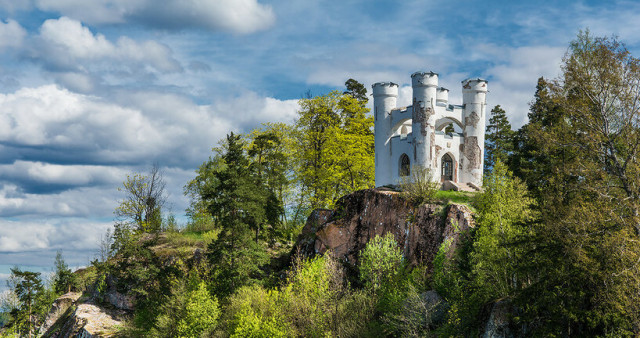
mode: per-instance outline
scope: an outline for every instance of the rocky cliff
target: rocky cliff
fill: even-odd
[[[425,264],[431,271],[433,260],[444,240],[451,241],[449,252],[453,251],[459,241],[474,224],[471,211],[467,206],[460,204],[439,205],[433,204],[414,206],[397,192],[381,189],[369,189],[355,192],[345,196],[338,201],[334,210],[315,210],[309,217],[295,248],[300,254],[309,257],[331,250],[334,254],[348,264],[357,265],[359,253],[371,239],[378,235],[392,233],[404,252],[404,256],[410,265]]]
[[[81,297],[81,293],[68,293],[55,300],[45,321],[39,330],[39,334],[43,337],[56,337],[60,338],[73,337],[80,337],[84,338],[95,337],[109,337],[117,334],[118,328],[124,321],[127,316],[126,311],[120,310],[108,305],[106,306],[97,304],[90,299]]]

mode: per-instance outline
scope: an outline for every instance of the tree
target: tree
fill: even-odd
[[[16,295],[19,301],[20,307],[13,310],[11,314],[15,323],[19,328],[20,333],[28,333],[28,336],[31,337],[36,324],[36,310],[38,298],[44,290],[39,273],[24,271],[17,267],[11,268],[11,278],[14,282],[13,291]]]
[[[257,182],[257,187],[263,189],[266,196],[265,213],[266,221],[274,228],[281,223],[281,219],[284,215],[284,194],[289,182],[287,175],[288,165],[288,159],[280,137],[272,130],[263,131],[255,130],[249,136],[251,140],[247,153],[250,159],[250,168],[255,173]]]
[[[97,255],[97,260],[100,262],[105,262],[112,257],[113,253],[112,247],[114,240],[111,228],[108,228],[105,233],[101,237],[99,243],[99,247]]]
[[[258,268],[267,259],[258,241],[259,228],[266,218],[265,211],[266,197],[262,188],[252,173],[250,162],[245,152],[245,145],[241,136],[230,133],[224,140],[220,148],[216,149],[217,154],[198,169],[196,178],[187,185],[186,192],[192,196],[192,208],[203,208],[209,212],[220,226],[221,230],[217,240],[208,246],[208,257],[213,266],[215,286],[219,295],[228,295],[237,288],[258,279],[263,272]],[[255,230],[255,241],[251,237],[251,230]]]
[[[57,251],[55,259],[54,285],[54,290],[57,294],[61,294],[65,293],[70,292],[75,283],[75,276],[72,271],[68,267],[64,260],[60,251]]]
[[[367,91],[365,86],[356,80],[350,78],[345,82],[345,86],[347,90],[343,93],[349,95],[360,102],[364,105],[368,102]]]
[[[307,196],[310,208],[326,208],[332,206],[335,199],[355,190],[372,187],[374,183],[374,152],[372,127],[374,119],[367,115],[368,110],[362,102],[347,95],[334,91],[326,95],[300,100],[301,111],[295,125],[298,147],[294,155],[297,162],[296,166],[299,170],[297,177],[302,193]]]
[[[217,324],[220,314],[217,299],[209,294],[205,283],[201,281],[195,290],[190,293],[186,303],[184,317],[179,321],[177,329],[179,337],[199,337],[204,333],[214,328]]]
[[[377,236],[367,244],[360,254],[360,280],[366,285],[375,291],[381,288],[386,288],[401,271],[404,263],[402,253],[392,233],[388,233],[384,236]]]
[[[532,110],[530,125],[543,127],[529,130],[530,143],[538,142],[531,158],[546,158],[542,166],[534,166],[528,180],[536,187],[541,212],[540,221],[531,224],[532,234],[528,241],[528,259],[520,268],[534,273],[530,283],[517,298],[531,320],[543,331],[571,335],[636,335],[640,333],[640,268],[637,263],[640,252],[639,230],[640,194],[640,167],[638,161],[640,102],[640,63],[616,38],[594,37],[584,31],[573,41],[564,59],[561,77],[544,88],[539,88]]]
[[[538,198],[542,192],[551,193],[561,197],[568,189],[568,185],[575,184],[575,177],[566,176],[559,178],[554,173],[558,173],[554,168],[564,167],[565,163],[569,163],[575,155],[569,147],[560,146],[568,140],[570,127],[559,97],[553,93],[560,89],[558,85],[541,77],[537,83],[534,99],[530,106],[530,111],[528,115],[529,121],[516,132],[513,139],[513,150],[506,162],[512,172],[526,183],[533,197]]]
[[[524,259],[524,249],[517,244],[528,234],[526,223],[533,219],[533,200],[527,196],[527,190],[525,184],[517,178],[513,177],[504,164],[498,159],[489,175],[485,177],[482,192],[475,199],[474,204],[479,216],[476,237],[471,255],[472,270],[474,281],[486,300],[512,296],[521,288],[525,279],[518,275],[518,263]]]
[[[506,116],[506,112],[497,104],[491,111],[491,116],[486,130],[485,157],[485,171],[488,173],[497,161],[506,162],[508,157],[513,150],[513,141],[514,133]]]
[[[125,192],[125,198],[119,202],[119,206],[115,209],[115,214],[121,221],[135,226],[139,231],[148,232],[156,232],[161,229],[162,221],[161,211],[166,202],[165,185],[163,174],[158,165],[154,164],[147,175],[138,173],[128,175],[122,187],[117,190]]]

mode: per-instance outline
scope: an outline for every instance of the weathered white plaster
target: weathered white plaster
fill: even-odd
[[[448,102],[449,90],[438,86],[438,74],[431,72],[417,72],[412,75],[413,105],[406,107],[396,107],[398,91],[398,85],[390,82],[380,82],[373,85],[375,128],[375,148],[376,186],[399,183],[401,178],[401,155],[406,154],[410,161],[410,166],[419,166],[431,170],[434,180],[441,182],[449,178],[443,174],[443,156],[448,155],[452,161],[451,181],[461,184],[470,183],[480,187],[482,183],[487,81],[479,78],[462,81],[463,100],[462,105],[453,105]],[[453,122],[463,133],[444,134],[445,127]]]

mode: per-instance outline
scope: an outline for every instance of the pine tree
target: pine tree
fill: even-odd
[[[186,188],[188,193],[195,199],[194,204],[199,204],[212,215],[221,229],[218,239],[209,245],[207,253],[210,261],[214,267],[213,271],[216,290],[219,295],[228,295],[241,286],[259,279],[263,275],[259,266],[265,262],[266,256],[257,236],[260,227],[266,219],[265,209],[267,197],[250,165],[250,161],[245,152],[245,145],[241,136],[230,133],[226,138],[214,157],[200,167],[197,176]],[[252,229],[255,233],[257,237],[252,236]]]
[[[55,263],[54,286],[54,291],[58,294],[62,294],[70,291],[74,283],[74,275],[65,262],[60,251],[56,252]]]
[[[11,268],[11,278],[15,283],[13,291],[17,296],[20,304],[19,308],[12,310],[11,315],[14,320],[14,324],[18,326],[18,332],[27,333],[30,338],[34,329],[38,303],[38,299],[44,290],[41,278],[39,273],[28,271],[23,271],[17,267]]]
[[[498,160],[504,163],[513,150],[513,143],[514,133],[508,120],[505,111],[497,104],[491,111],[491,116],[486,130],[485,157],[485,172],[490,172],[494,165]]]

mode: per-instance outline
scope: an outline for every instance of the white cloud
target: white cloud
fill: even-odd
[[[27,34],[26,30],[17,22],[11,19],[9,19],[5,22],[0,21],[0,48],[15,47],[20,47],[22,44],[24,39]]]
[[[45,21],[40,28],[40,33],[38,37],[39,48],[34,52],[41,61],[51,66],[74,69],[92,68],[94,62],[101,61],[112,63],[118,68],[118,61],[132,68],[138,65],[148,66],[160,72],[175,72],[183,70],[181,66],[173,57],[171,49],[165,45],[152,41],[137,42],[127,37],[120,37],[114,44],[101,34],[94,34],[80,22],[66,17],[62,17],[58,19],[50,19]]]
[[[490,109],[499,104],[507,113],[513,128],[518,128],[528,121],[529,102],[533,99],[538,78],[542,76],[549,79],[553,79],[559,75],[562,57],[566,49],[562,47],[542,46],[528,46],[526,47],[510,48],[504,47],[496,48],[496,52],[503,56],[504,61],[498,61],[495,66],[487,69],[486,74],[490,79],[489,86],[489,93],[487,97],[487,102]]]
[[[271,6],[261,4],[256,0],[173,0],[163,1],[160,6],[155,0],[99,0],[95,1],[75,0],[37,0],[36,4],[41,9],[49,11],[56,11],[62,14],[90,24],[102,24],[123,23],[127,21],[135,21],[162,28],[182,28],[193,27],[214,30],[222,30],[242,34],[251,33],[268,28],[275,22],[275,16]]]
[[[100,184],[110,184],[119,183],[127,173],[128,171],[122,168],[114,167],[90,165],[62,165],[39,162],[23,161],[19,160],[11,164],[0,165],[0,177],[12,181],[34,181],[40,184],[48,184],[78,186],[82,186]]]
[[[212,105],[196,105],[187,98],[174,94],[150,92],[123,93],[115,100],[119,103],[110,103],[98,97],[74,93],[52,84],[35,88],[23,88],[12,94],[0,94],[0,141],[10,146],[29,147],[36,150],[42,148],[44,152],[58,149],[67,151],[69,156],[76,158],[75,163],[148,163],[161,159],[172,164],[184,166],[197,165],[199,160],[206,157],[210,148],[230,130],[245,131],[258,126],[263,122],[290,122],[294,119],[298,106],[295,100],[282,101],[266,97],[262,97],[250,92],[235,98],[217,101]]]
[[[108,228],[112,226],[112,223],[105,223],[93,222],[82,220],[70,220],[54,222],[43,220],[28,222],[23,221],[19,222],[4,220],[0,220],[0,252],[15,252],[39,250],[54,250],[58,249],[73,250],[86,250],[95,249],[99,241],[100,237]]]
[[[115,186],[106,188],[102,187],[84,187],[63,191],[59,193],[51,194],[24,193],[20,187],[14,184],[5,183],[0,190],[0,214],[4,217],[11,217],[22,216],[31,218],[38,217],[111,217],[114,209],[117,205],[117,199],[120,197],[115,188]]]

